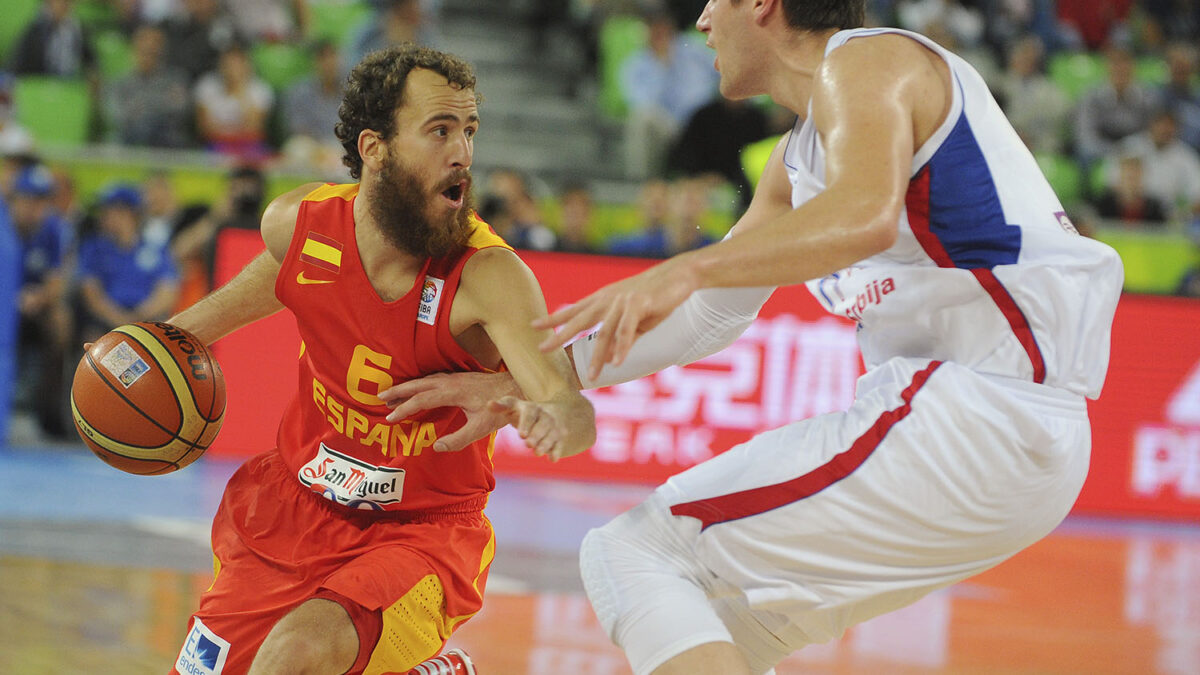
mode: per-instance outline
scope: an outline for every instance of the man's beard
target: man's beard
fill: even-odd
[[[369,205],[369,211],[387,240],[396,247],[415,256],[441,258],[457,252],[466,247],[470,234],[470,215],[473,210],[469,170],[462,169],[454,174],[444,187],[466,179],[462,207],[436,221],[431,218],[430,212],[440,204],[441,196],[439,192],[428,194],[416,174],[401,165],[389,156],[384,161],[378,174],[376,188]]]

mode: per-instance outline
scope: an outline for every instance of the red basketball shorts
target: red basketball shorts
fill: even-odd
[[[491,524],[481,512],[449,515],[386,515],[343,508],[301,487],[276,451],[271,451],[250,459],[230,479],[212,526],[215,582],[202,596],[172,673],[191,675],[245,673],[269,631],[286,613],[315,596],[339,602],[351,617],[359,634],[360,656],[349,673],[405,672],[438,652],[456,628],[480,609],[487,573],[495,549]]]

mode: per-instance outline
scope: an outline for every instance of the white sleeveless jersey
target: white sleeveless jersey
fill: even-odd
[[[952,77],[953,102],[945,122],[916,153],[897,242],[888,250],[824,278],[807,282],[810,290],[827,311],[859,322],[858,341],[868,370],[896,356],[953,361],[977,371],[1043,383],[1095,398],[1103,385],[1109,356],[1110,327],[1124,279],[1119,255],[1107,245],[1078,235],[1033,157],[1007,121],[979,74],[966,62],[923,36],[896,29],[856,29],[837,32],[828,42],[826,55],[853,38],[893,33],[913,38],[946,60]],[[824,150],[810,114],[793,129],[783,157],[792,187],[792,204],[797,207],[824,190]]]

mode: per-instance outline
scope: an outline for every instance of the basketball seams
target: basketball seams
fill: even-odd
[[[157,364],[171,386],[180,414],[180,435],[184,432],[183,428],[189,417],[183,413],[183,398],[179,393],[181,389],[187,389],[190,406],[198,417],[207,420],[196,401],[196,393],[189,378],[183,374],[182,367],[169,348],[159,336],[137,324],[130,324],[114,330],[118,332],[128,335],[142,345]],[[138,330],[143,336],[134,335],[131,330]]]
[[[111,389],[133,410],[170,436],[170,441],[156,446],[141,446],[116,440],[109,435],[101,432],[92,425],[78,408],[72,395],[71,400],[72,411],[77,421],[81,422],[94,432],[96,436],[104,438],[108,442],[123,449],[127,452],[137,452],[141,450],[159,450],[170,447],[173,443],[178,442],[188,446],[189,452],[193,449],[207,450],[210,444],[200,444],[198,438],[194,441],[190,441],[170,431],[150,416],[119,390],[106,378],[96,365],[89,352],[84,358],[94,372],[98,374],[105,385]],[[118,456],[145,461],[158,461],[170,463],[166,460],[149,459],[112,452]]]
[[[169,473],[188,465],[204,453],[215,439],[224,417],[226,406],[219,368],[207,347],[191,336],[189,342],[197,346],[196,354],[202,358],[213,378],[206,401],[197,400],[198,391],[205,383],[193,383],[186,370],[193,363],[181,363],[166,341],[157,334],[158,324],[126,324],[112,330],[118,342],[121,335],[127,336],[139,349],[140,354],[157,367],[160,380],[168,388],[160,393],[151,393],[151,399],[135,404],[133,394],[121,390],[90,352],[85,353],[83,362],[92,379],[98,378],[104,385],[97,392],[107,390],[116,395],[122,405],[134,415],[128,423],[142,418],[169,438],[165,443],[153,446],[141,446],[119,440],[95,427],[78,406],[73,391],[70,401],[76,424],[85,443],[108,464],[132,474],[151,475]],[[173,431],[150,414],[150,409],[161,415],[162,395],[170,395],[179,422],[177,431]],[[88,408],[90,416],[103,415],[104,403],[97,409]],[[144,399],[146,391],[136,397]],[[189,403],[182,402],[186,394]]]
[[[84,354],[86,362],[103,383],[128,405],[130,409],[142,416],[173,439],[178,438],[178,434],[166,427],[136,404],[107,377],[94,360],[90,352]],[[182,431],[183,421],[182,410],[180,410],[180,426]],[[166,447],[169,443],[158,446],[150,446],[150,448]],[[75,408],[74,399],[72,395],[72,407]],[[107,438],[108,434],[100,434]],[[141,447],[131,445],[128,447]]]

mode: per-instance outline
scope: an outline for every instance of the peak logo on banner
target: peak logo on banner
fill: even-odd
[[[1131,484],[1134,493],[1143,497],[1153,497],[1164,491],[1173,491],[1181,498],[1200,500],[1200,361],[1196,362],[1184,382],[1170,397],[1165,408],[1166,424],[1144,424],[1138,428],[1134,443],[1134,458]]]

